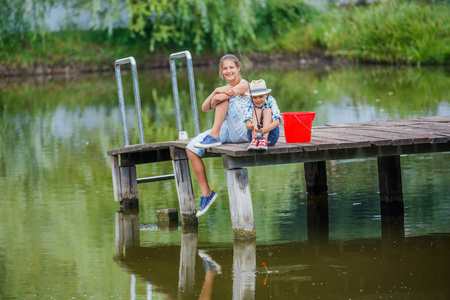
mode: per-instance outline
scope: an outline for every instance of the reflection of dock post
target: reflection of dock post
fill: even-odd
[[[119,155],[112,155],[111,158],[112,175],[113,183],[114,194],[114,198],[116,202],[121,202],[123,207],[139,207],[137,182],[136,169],[136,165],[124,166],[119,166]]]
[[[247,169],[241,168],[236,169],[231,169],[225,170],[228,188],[230,207],[231,218],[232,222],[234,239],[247,240],[255,239],[256,237],[253,212],[252,202],[249,183],[248,173]]]
[[[395,215],[382,214],[381,219],[381,227],[382,239],[385,240],[394,241],[398,242],[403,241],[405,236],[404,225],[404,213],[400,213]]]
[[[256,275],[256,243],[253,241],[249,242],[239,241],[234,241],[233,260],[233,300],[255,299]]]
[[[123,256],[123,252],[124,246],[140,246],[139,215],[139,209],[123,209],[120,211],[115,213],[115,228],[116,250],[116,256]]]
[[[400,156],[396,155],[397,156],[386,156],[378,157],[378,171],[380,195],[381,214],[403,214],[404,210],[402,187],[401,171]]]
[[[320,240],[327,241],[329,236],[328,196],[326,161],[318,161],[316,162],[308,162],[304,163],[304,171],[306,183],[307,195],[307,218],[308,240]]]
[[[197,251],[197,232],[198,231],[194,230],[189,232],[183,232],[181,236],[180,262],[178,288],[180,293],[192,293],[194,288],[195,278],[195,266]]]
[[[170,147],[170,151],[173,165],[174,172],[177,191],[179,204],[180,208],[181,222],[184,224],[197,224],[198,222],[196,215],[195,199],[193,193],[192,183],[190,174],[189,163],[187,155],[185,149]]]
[[[328,241],[329,235],[329,226],[328,203],[328,194],[318,195],[313,195],[307,194],[307,221],[308,241]]]

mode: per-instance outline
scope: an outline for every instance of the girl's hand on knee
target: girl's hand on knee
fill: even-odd
[[[235,92],[232,87],[228,86],[222,86],[224,87],[220,87],[216,88],[215,92],[218,94],[224,94],[228,96],[228,98],[231,98],[235,96],[236,95]]]

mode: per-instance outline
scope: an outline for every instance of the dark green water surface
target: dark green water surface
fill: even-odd
[[[107,74],[60,78],[0,79],[0,299],[208,299],[207,291],[211,288],[211,299],[450,299],[450,178],[448,153],[420,154],[401,157],[405,215],[392,220],[381,219],[380,210],[376,159],[328,161],[328,226],[308,227],[307,198],[302,164],[281,165],[248,168],[257,236],[256,242],[240,243],[233,241],[225,175],[220,157],[205,160],[209,183],[220,196],[208,213],[199,219],[198,231],[175,226],[172,231],[158,230],[156,215],[158,209],[179,207],[174,180],[139,185],[140,212],[121,211],[114,199],[108,150],[124,146],[114,74]],[[450,70],[441,68],[355,67],[335,69],[274,68],[249,70],[250,79],[265,79],[282,112],[317,111],[313,125],[450,115]],[[165,71],[139,72],[139,80],[146,142],[174,140],[177,134],[170,73]],[[196,68],[195,72],[198,106],[219,83],[216,70]],[[186,72],[180,71],[179,84],[183,124],[192,138],[194,131]],[[138,143],[130,74],[124,74],[123,78],[131,143]],[[171,162],[137,167],[138,177],[173,173]],[[212,279],[208,277],[199,250],[220,265],[221,272]],[[213,113],[199,113],[201,131],[212,127]],[[197,198],[201,194],[195,179],[192,184]],[[385,224],[395,224],[386,229]]]

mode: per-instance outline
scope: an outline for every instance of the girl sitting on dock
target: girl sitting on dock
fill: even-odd
[[[253,80],[250,85],[250,92],[245,94],[252,96],[252,103],[249,105],[245,119],[246,127],[248,130],[248,139],[251,143],[247,149],[250,150],[267,150],[268,146],[273,146],[277,143],[279,136],[279,127],[281,123],[281,114],[275,99],[270,95],[271,89],[267,89],[265,81],[262,79],[257,80]]]
[[[241,143],[247,141],[247,130],[245,124],[245,118],[247,107],[251,104],[250,97],[244,95],[249,89],[248,82],[242,79],[240,73],[241,64],[236,56],[228,54],[221,58],[219,65],[219,76],[227,80],[229,84],[217,88],[207,97],[202,106],[202,111],[205,112],[215,109],[215,116],[212,129],[202,133],[192,139],[186,148],[187,154],[194,172],[199,183],[202,194],[200,201],[200,209],[195,216],[199,217],[206,212],[217,197],[216,193],[209,188],[204,164],[201,158],[205,152],[206,148],[215,147],[225,143]]]

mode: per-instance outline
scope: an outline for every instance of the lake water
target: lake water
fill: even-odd
[[[312,228],[308,221],[308,207],[302,164],[248,168],[255,218],[257,242],[239,243],[233,240],[225,175],[220,158],[205,159],[205,163],[211,186],[220,195],[215,204],[199,221],[198,229],[176,227],[169,230],[158,230],[156,214],[157,209],[178,207],[175,184],[173,180],[139,185],[140,211],[122,211],[114,200],[108,151],[124,145],[113,70],[107,74],[58,78],[0,79],[0,187],[0,299],[209,299],[287,299],[450,299],[450,178],[448,153],[422,154],[401,157],[405,214],[385,233],[380,212],[376,159],[341,160],[327,162],[329,195],[324,200],[328,200],[328,224]],[[356,66],[339,68],[305,68],[293,66],[289,68],[248,69],[250,79],[264,78],[283,111],[317,111],[313,125],[450,115],[450,68],[408,68]],[[139,80],[146,142],[173,140],[178,138],[169,71],[139,72]],[[179,86],[183,125],[192,138],[194,131],[186,72],[179,70]],[[216,69],[195,68],[198,107],[218,82]],[[138,143],[130,74],[124,74],[123,78],[131,143]],[[137,167],[139,178],[173,173],[171,162]],[[200,129],[205,130],[212,126],[213,114],[200,112]],[[209,271],[207,260],[214,260],[216,273]],[[195,179],[193,185],[195,196],[201,196]]]

